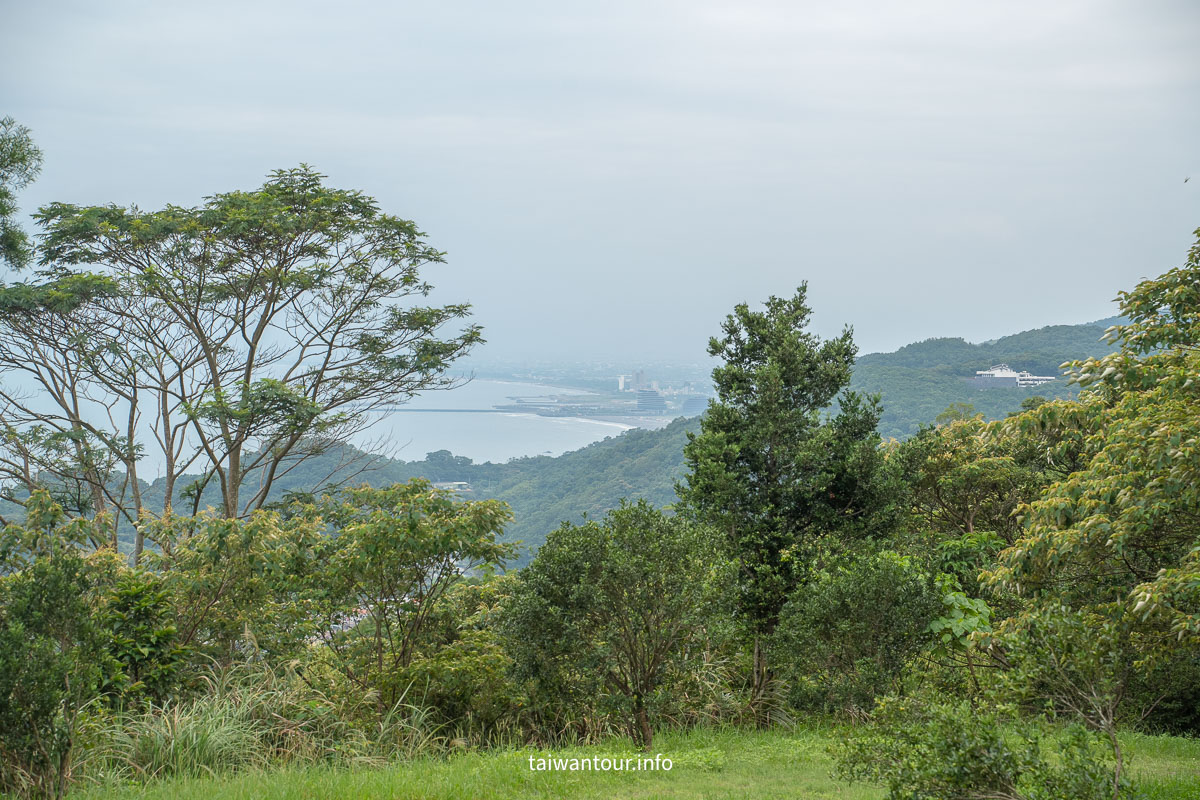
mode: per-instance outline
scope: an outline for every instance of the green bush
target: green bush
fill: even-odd
[[[525,701],[520,687],[510,674],[513,662],[506,652],[497,626],[505,603],[510,602],[516,576],[506,575],[479,582],[462,582],[450,589],[432,613],[424,632],[415,648],[416,654],[407,668],[399,673],[400,679],[411,685],[410,697],[421,706],[429,709],[440,723],[455,731],[458,738],[487,740],[501,729],[510,729],[516,724]]]
[[[880,701],[874,713],[874,724],[835,750],[840,776],[849,780],[884,783],[887,787],[889,800],[967,800],[971,798],[1003,798],[1007,800],[1113,800],[1113,772],[1104,749],[1082,727],[1073,726],[1049,743],[1044,743],[1037,729],[1028,723],[1002,724],[1002,720],[965,702],[931,703],[917,699],[889,698]]]
[[[101,675],[101,638],[86,601],[92,581],[87,562],[71,550],[51,558],[41,559],[23,571],[0,580],[0,790],[55,797],[63,795],[70,774],[80,710],[96,696]]]
[[[514,674],[526,684],[535,712],[546,715],[539,723],[554,728],[562,724],[564,714],[606,712],[623,715],[634,742],[648,750],[653,739],[652,714],[657,710],[671,671],[683,669],[690,656],[703,650],[706,628],[714,602],[714,588],[723,583],[725,569],[716,554],[712,532],[679,516],[668,516],[641,500],[608,513],[602,522],[590,521],[578,527],[567,523],[551,534],[533,562],[523,570],[503,625],[506,647],[514,662]]]
[[[114,560],[105,552],[84,558],[79,547],[95,527],[88,521],[67,522],[61,508],[51,502],[48,493],[40,491],[30,498],[24,526],[9,525],[0,534],[0,791],[39,797],[60,797],[66,790],[72,772],[81,715],[85,707],[96,699],[103,674],[116,669],[104,649],[104,636],[94,613],[95,598],[105,578],[114,570]]]
[[[939,596],[927,575],[908,557],[886,551],[852,556],[836,566],[823,571],[792,595],[785,607],[770,646],[786,680],[791,686],[790,701],[796,709],[841,712],[870,709],[876,698],[897,687],[911,658],[931,641],[925,629],[941,608]]]
[[[107,675],[103,689],[116,704],[162,703],[174,693],[180,682],[185,664],[185,649],[178,645],[178,631],[172,620],[173,614],[170,596],[161,577],[141,570],[123,570],[118,576],[101,612],[99,622],[107,637],[106,650],[120,670]]]

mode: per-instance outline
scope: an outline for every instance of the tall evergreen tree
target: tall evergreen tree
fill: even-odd
[[[711,339],[707,351],[724,362],[712,372],[718,398],[711,401],[699,434],[691,435],[684,451],[689,473],[677,489],[686,506],[725,533],[730,553],[740,569],[735,607],[754,639],[754,701],[760,703],[771,681],[762,639],[773,631],[787,597],[803,582],[818,551],[818,543],[827,537],[856,538],[871,534],[890,504],[876,426],[880,413],[879,399],[847,391],[857,350],[848,327],[837,337],[824,341],[806,329],[812,312],[806,302],[807,284],[802,284],[792,298],[771,297],[761,312],[739,303],[723,325],[723,337]],[[837,413],[829,410],[836,397]]]

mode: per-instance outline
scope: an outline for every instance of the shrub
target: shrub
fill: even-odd
[[[185,664],[185,649],[179,646],[177,628],[171,620],[173,610],[168,592],[159,576],[139,570],[123,570],[117,578],[101,613],[99,622],[106,635],[106,650],[120,670],[106,676],[104,690],[119,705],[149,702],[162,703],[176,690]]]
[[[924,630],[942,606],[930,579],[907,557],[886,551],[875,554],[854,555],[835,567],[821,572],[788,600],[772,643],[776,659],[787,664],[785,674],[792,686],[790,699],[796,708],[839,712],[871,708],[876,697],[896,688],[908,661],[931,640]]]
[[[61,508],[51,502],[48,493],[40,490],[30,498],[24,526],[9,525],[0,535],[0,791],[36,796],[59,797],[65,792],[71,776],[81,712],[97,695],[102,673],[114,669],[104,651],[102,634],[93,612],[98,586],[114,565],[104,552],[85,559],[78,547],[94,529],[89,521],[66,522]]]
[[[839,774],[848,780],[880,782],[887,786],[889,800],[969,800],[975,797],[1002,800],[1110,800],[1114,798],[1112,772],[1104,751],[1082,727],[1071,726],[1048,747],[1029,723],[1003,725],[996,715],[984,712],[964,702],[938,704],[915,699],[887,698],[878,703],[873,717],[875,724],[836,750]]]
[[[480,582],[462,582],[450,589],[432,613],[425,631],[415,648],[416,655],[400,677],[411,685],[410,696],[432,712],[440,722],[454,729],[460,738],[476,736],[486,739],[502,728],[515,723],[524,702],[520,687],[511,677],[512,660],[505,651],[497,625],[516,582],[515,576],[507,575]]]

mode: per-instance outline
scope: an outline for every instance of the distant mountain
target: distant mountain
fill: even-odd
[[[1057,325],[1019,333],[981,344],[970,343],[960,338],[938,338],[908,345],[894,352],[862,355],[857,361],[851,385],[854,390],[882,395],[884,411],[879,428],[884,437],[904,438],[913,434],[953,403],[969,403],[990,419],[1000,418],[1019,408],[1022,400],[1029,396],[1064,397],[1077,395],[1077,387],[1069,386],[1064,378],[1035,388],[978,388],[971,380],[976,372],[1001,363],[1038,375],[1061,376],[1060,366],[1064,361],[1105,355],[1112,349],[1101,338],[1107,328],[1123,321],[1116,317],[1079,325]]]

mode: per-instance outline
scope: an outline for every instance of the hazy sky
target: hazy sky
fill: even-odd
[[[489,340],[481,358],[597,357],[701,359],[705,342],[736,301],[756,302],[808,280],[819,333],[831,334],[850,322],[863,351],[887,350],[931,336],[962,336],[976,341],[1047,324],[1083,322],[1112,314],[1116,292],[1182,263],[1200,217],[1200,2],[1059,0],[852,2],[375,2],[0,2],[0,110],[32,129],[47,158],[43,175],[23,196],[23,212],[47,202],[193,205],[210,193],[258,186],[270,169],[310,162],[337,184],[374,194],[386,210],[417,221],[450,262],[427,273],[443,301],[470,300]]]

